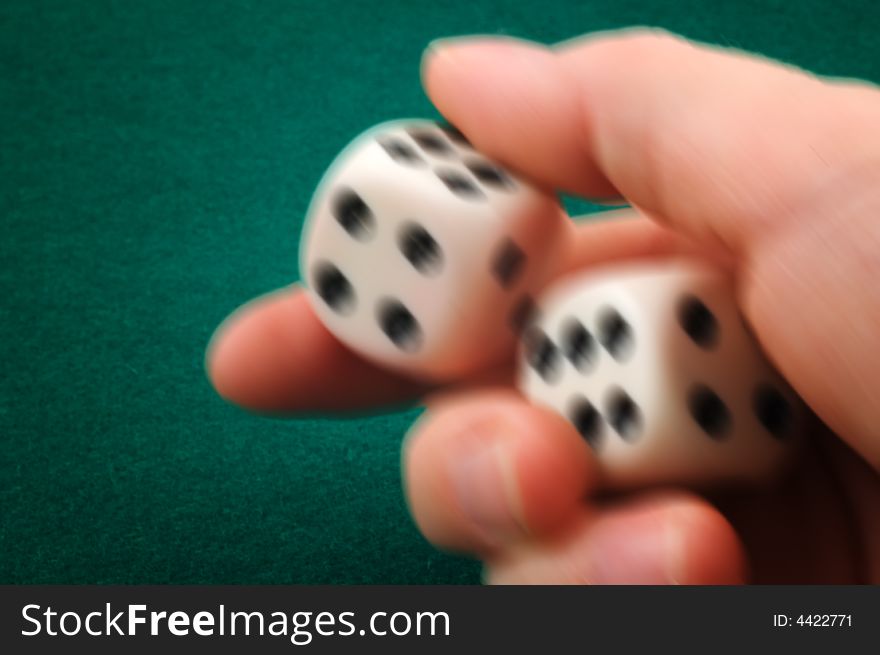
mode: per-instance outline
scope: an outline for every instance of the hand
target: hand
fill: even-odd
[[[614,499],[594,497],[594,463],[588,448],[564,420],[528,404],[499,376],[444,389],[429,389],[364,362],[339,345],[318,322],[299,289],[284,290],[256,300],[232,316],[217,333],[208,356],[209,374],[221,396],[256,411],[295,413],[370,408],[423,397],[429,407],[404,444],[405,487],[414,519],[427,538],[440,547],[473,553],[485,562],[488,582],[597,583],[880,582],[880,246],[880,92],[854,81],[822,81],[803,72],[741,54],[698,46],[658,33],[630,31],[576,40],[551,49],[508,39],[467,39],[434,43],[422,62],[425,87],[438,109],[486,153],[548,186],[591,198],[625,198],[637,211],[581,226],[559,272],[618,259],[697,251],[734,268],[741,308],[770,358],[829,428],[817,429],[795,470],[774,488],[702,498],[686,491],[654,490]]]

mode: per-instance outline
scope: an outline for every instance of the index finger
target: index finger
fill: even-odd
[[[578,38],[552,48],[509,38],[464,38],[435,41],[424,54],[422,74],[426,91],[436,106],[482,150],[549,187],[588,197],[620,194],[643,211],[695,236],[715,236],[735,251],[746,248],[824,194],[842,195],[844,180],[880,160],[880,137],[875,129],[880,113],[880,93],[866,85],[830,85],[803,71],[740,52],[695,44],[659,31],[628,30]]]

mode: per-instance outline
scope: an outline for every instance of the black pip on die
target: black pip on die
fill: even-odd
[[[659,484],[694,484],[759,481],[775,471],[797,440],[805,408],[767,361],[740,317],[730,279],[722,272],[699,262],[673,260],[664,262],[623,265],[572,276],[555,284],[540,297],[537,319],[524,333],[519,386],[531,400],[550,407],[568,419],[595,450],[605,486],[614,489]]]
[[[309,208],[302,243],[302,274],[316,312],[328,330],[351,349],[381,365],[430,379],[452,379],[490,364],[509,352],[531,305],[531,297],[547,278],[551,262],[570,225],[555,196],[541,191],[478,153],[455,129],[429,121],[407,120],[383,124],[358,137],[340,154],[320,184]]]

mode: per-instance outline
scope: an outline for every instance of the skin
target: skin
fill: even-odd
[[[736,277],[740,308],[770,358],[818,417],[797,463],[777,481],[761,489],[696,492],[680,489],[652,489],[613,498],[599,493],[593,454],[567,422],[526,402],[511,386],[509,370],[491,371],[445,389],[430,388],[371,366],[338,344],[319,323],[298,287],[277,291],[241,308],[218,329],[206,357],[209,376],[221,396],[250,410],[277,413],[364,411],[421,399],[429,408],[403,443],[404,485],[413,517],[424,536],[438,547],[472,554],[485,562],[485,581],[492,583],[683,583],[687,584],[880,582],[880,131],[880,92],[864,82],[828,80],[735,51],[704,47],[657,31],[631,30],[580,38],[551,48],[505,38],[468,38],[434,42],[424,56],[422,74],[426,91],[438,109],[484,152],[546,186],[591,198],[624,199],[635,209],[611,213],[607,219],[574,227],[570,250],[561,258],[558,274],[611,261],[686,253],[715,259]]]

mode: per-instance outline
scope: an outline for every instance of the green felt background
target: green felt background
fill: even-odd
[[[699,39],[756,50],[824,73],[880,80],[880,4],[875,0],[858,2],[782,1],[519,0],[514,2],[230,0],[57,1],[5,0],[0,6],[0,291],[2,298],[0,321],[0,582],[361,583],[476,582],[480,571],[473,562],[437,553],[422,540],[407,516],[399,487],[398,443],[416,411],[356,420],[273,420],[247,415],[216,398],[202,374],[203,349],[214,327],[238,303],[296,278],[298,231],[311,191],[331,158],[357,132],[387,118],[433,114],[417,82],[420,51],[434,37],[471,32],[505,33],[552,43],[585,31],[635,24],[659,25]]]

